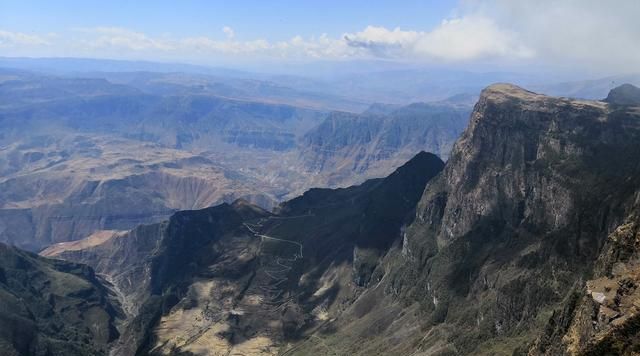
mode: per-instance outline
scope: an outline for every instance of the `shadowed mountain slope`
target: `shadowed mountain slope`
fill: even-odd
[[[43,253],[87,263],[108,276],[125,297],[124,308],[131,317],[117,350],[126,353],[170,353],[178,350],[198,353],[199,348],[208,345],[235,352],[263,349],[275,352],[288,342],[296,340],[325,321],[329,310],[352,298],[364,286],[368,284],[378,259],[400,236],[400,227],[410,215],[426,183],[442,169],[443,163],[434,154],[421,153],[387,178],[368,181],[362,185],[338,190],[314,189],[283,205],[275,216],[242,201],[203,210],[178,212],[166,223],[140,227],[128,233],[116,235],[85,248],[57,246]]]
[[[113,296],[88,266],[63,261],[46,259],[33,254],[0,244],[0,347],[3,355],[106,355],[107,345],[119,337],[115,324],[116,318],[122,315],[111,300]]]

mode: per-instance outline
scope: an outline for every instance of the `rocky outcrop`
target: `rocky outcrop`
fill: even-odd
[[[607,97],[607,98],[604,100],[610,104],[621,105],[640,106],[640,88],[634,86],[630,84],[625,84],[611,90]]]
[[[630,354],[637,349],[640,342],[640,286],[640,268],[638,268],[638,254],[640,246],[640,236],[638,228],[638,218],[635,214],[631,216],[610,235],[595,268],[594,274],[577,295],[577,301],[567,306],[567,311],[573,313],[560,330],[553,330],[563,335],[562,339],[555,339],[553,343],[544,344],[544,338],[537,346],[548,354],[552,352],[564,353],[571,355]]]

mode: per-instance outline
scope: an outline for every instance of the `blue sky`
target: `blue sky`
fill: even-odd
[[[428,30],[452,14],[456,6],[457,1],[406,1],[402,2],[386,0],[376,1],[353,1],[335,0],[313,1],[209,1],[201,0],[171,1],[167,0],[151,1],[99,1],[64,0],[60,1],[0,1],[0,26],[15,31],[31,33],[64,32],[72,28],[109,27],[121,27],[153,35],[170,34],[178,36],[205,35],[223,37],[221,30],[224,26],[233,28],[237,37],[250,39],[260,37],[271,40],[285,40],[295,35],[308,36],[325,34],[336,37],[346,32],[355,32],[370,25]]]
[[[82,57],[179,61],[199,64],[236,65],[259,62],[381,60],[430,66],[437,65],[494,69],[544,67],[582,69],[597,72],[640,72],[640,22],[636,19],[640,11],[640,0],[618,0],[614,6],[600,0],[536,0],[482,0],[436,1],[398,0],[250,1],[158,0],[120,1],[62,0],[58,1],[0,0],[0,56],[63,57]]]

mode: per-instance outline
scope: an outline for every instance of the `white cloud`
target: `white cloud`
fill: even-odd
[[[169,40],[152,38],[143,33],[134,31],[128,29],[116,27],[98,27],[89,29],[78,29],[78,31],[86,34],[88,38],[83,40],[83,44],[91,48],[102,48],[125,49],[136,51],[158,50],[163,51],[169,51],[177,49]]]
[[[442,21],[440,25],[431,31],[427,32],[404,31],[399,28],[389,30],[383,27],[370,26],[360,32],[353,34],[345,34],[344,38],[350,46],[365,48],[373,54],[378,56],[420,59],[433,59],[447,61],[466,61],[493,57],[504,58],[525,58],[533,56],[533,50],[521,44],[516,34],[501,29],[490,19],[478,16],[467,16]]]
[[[19,32],[15,32],[0,30],[0,47],[27,46],[38,46],[47,45],[50,43],[44,36],[31,35]],[[53,37],[53,33],[46,36],[49,37]]]
[[[219,39],[203,36],[177,38],[165,37],[153,37],[143,33],[122,28],[114,27],[80,28],[73,29],[82,36],[66,44],[60,43],[60,46],[71,46],[87,55],[117,50],[121,53],[149,55],[153,58],[160,57],[164,58],[169,57],[181,59],[196,59],[203,56],[250,56],[258,58],[345,58],[354,56],[358,50],[350,47],[343,39],[333,39],[323,34],[318,37],[304,38],[300,36],[295,36],[285,41],[268,41],[264,39],[255,39],[243,41],[236,39],[234,30],[226,25],[222,30],[225,35],[226,39]]]
[[[100,27],[77,30],[56,36],[30,34],[0,30],[0,55],[26,54],[106,57],[185,60],[202,62],[228,59],[232,61],[239,59],[257,61],[264,59],[286,60],[325,59],[354,59],[383,58],[406,61],[436,63],[487,63],[496,66],[515,63],[523,65],[538,64],[574,68],[578,67],[614,71],[640,72],[640,21],[636,20],[640,12],[640,0],[619,0],[613,3],[596,0],[538,0],[534,2],[522,0],[462,0],[452,17],[443,20],[433,28],[420,30],[369,26],[359,31],[332,37],[323,34],[318,36],[294,36],[286,40],[268,40],[263,38],[239,39],[234,28],[224,26],[219,37],[197,36],[178,37],[167,35],[158,36],[118,27]]]
[[[234,41],[230,39],[226,41],[215,40],[207,37],[193,37],[189,38],[186,38],[175,41],[175,46],[183,51],[196,51],[202,53],[213,53],[239,55],[240,54],[254,54],[269,50],[271,48],[271,44],[267,40]]]
[[[332,59],[355,58],[361,57],[365,54],[360,50],[356,48],[352,48],[342,39],[329,38],[325,33],[320,36],[306,39],[300,36],[295,36],[287,41],[279,42],[275,44],[275,49],[283,52],[279,55],[283,57],[322,59]]]
[[[499,27],[490,19],[478,16],[468,16],[449,20],[444,20],[439,27],[419,38],[415,45],[415,52],[444,60],[470,60],[488,58],[531,58],[534,54],[534,50],[525,46],[516,34]]]
[[[102,53],[119,53],[135,57],[193,59],[204,56],[251,56],[256,59],[266,58],[283,59],[331,59],[374,58],[378,57],[419,60],[423,59],[452,60],[471,60],[488,56],[518,56],[528,52],[514,45],[514,36],[502,32],[493,24],[488,21],[463,19],[447,20],[431,32],[406,31],[399,28],[391,30],[384,27],[369,26],[357,33],[349,33],[337,38],[330,37],[325,34],[309,37],[295,36],[285,41],[269,41],[264,39],[238,40],[233,29],[227,26],[221,28],[226,38],[220,39],[203,36],[177,38],[169,37],[156,37],[137,31],[116,27],[102,27],[73,29],[78,36],[71,39],[61,39],[53,47],[62,47],[66,52],[75,51],[85,55],[98,55]],[[22,43],[27,46],[41,43],[34,38],[30,41],[23,40]]]
[[[640,0],[618,0],[611,2],[596,0],[538,0],[534,1],[518,0],[461,0],[457,12],[467,18],[480,18],[489,19],[503,33],[520,43],[525,54],[530,50],[532,55],[532,64],[569,69],[588,70],[596,74],[628,72],[640,72],[640,22],[638,18],[640,11]]]
[[[364,47],[375,46],[405,46],[413,43],[425,33],[412,31],[404,31],[399,28],[395,28],[394,30],[389,30],[384,27],[368,26],[362,31],[352,34],[345,34],[344,37],[351,45]]]
[[[235,33],[233,29],[232,28],[228,26],[224,26],[222,30],[229,40],[233,39],[235,37]]]
[[[485,0],[474,10],[479,13],[490,14],[503,26],[518,32],[522,41],[536,50],[538,59],[549,63],[590,68],[600,71],[606,70],[631,71],[640,72],[640,0],[601,1],[597,0],[565,0],[561,1],[547,0],[527,1]]]

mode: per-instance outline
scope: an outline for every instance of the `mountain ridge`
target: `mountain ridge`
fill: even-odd
[[[350,270],[328,263],[333,260],[342,267],[351,259],[357,259],[357,268],[348,274],[345,283],[354,278],[360,286],[368,284],[375,266],[375,258],[398,238],[397,231],[419,197],[425,182],[442,168],[443,163],[434,154],[421,153],[386,179],[371,180],[359,186],[334,190],[314,189],[283,205],[276,216],[255,208],[242,201],[198,211],[177,212],[169,222],[141,227],[123,235],[118,235],[85,249],[58,249],[53,257],[82,261],[91,265],[100,273],[111,274],[112,281],[136,304],[142,303],[142,309],[133,310],[137,315],[123,334],[128,335],[119,350],[130,353],[165,353],[172,349],[162,344],[164,340],[182,350],[194,350],[195,344],[180,344],[154,327],[158,322],[182,325],[188,320],[179,319],[189,298],[196,298],[198,306],[205,301],[198,291],[203,282],[226,285],[235,280],[245,287],[233,287],[235,310],[250,310],[268,320],[278,320],[279,316],[266,307],[272,303],[289,312],[291,320],[280,327],[267,327],[250,315],[242,324],[258,333],[244,331],[228,324],[239,336],[268,349],[278,350],[281,341],[293,338],[305,329],[311,328],[320,304],[332,298],[333,292],[303,281],[303,274],[331,273],[336,268],[345,272]],[[298,226],[316,224],[321,221],[342,225],[346,229],[338,234],[318,227],[307,237],[297,236]],[[235,313],[221,300],[223,310],[204,306],[203,316],[216,310],[208,327],[218,328],[227,323],[215,313]],[[240,352],[232,338],[208,335],[201,341]],[[273,272],[284,267],[292,273],[281,275],[274,285]],[[261,298],[266,304],[260,307],[251,303],[254,298]],[[265,288],[271,285],[283,295],[275,296]],[[152,334],[136,332],[135,325],[148,325],[141,328]],[[199,329],[184,325],[187,334]],[[137,351],[125,347],[131,343],[140,347]],[[299,298],[284,297],[298,290]],[[394,206],[393,212],[386,212],[382,206]],[[157,315],[160,303],[165,312]],[[193,308],[189,315],[203,307]],[[219,229],[215,220],[223,224]],[[351,219],[362,222],[354,224]],[[206,323],[206,318],[197,323]]]

